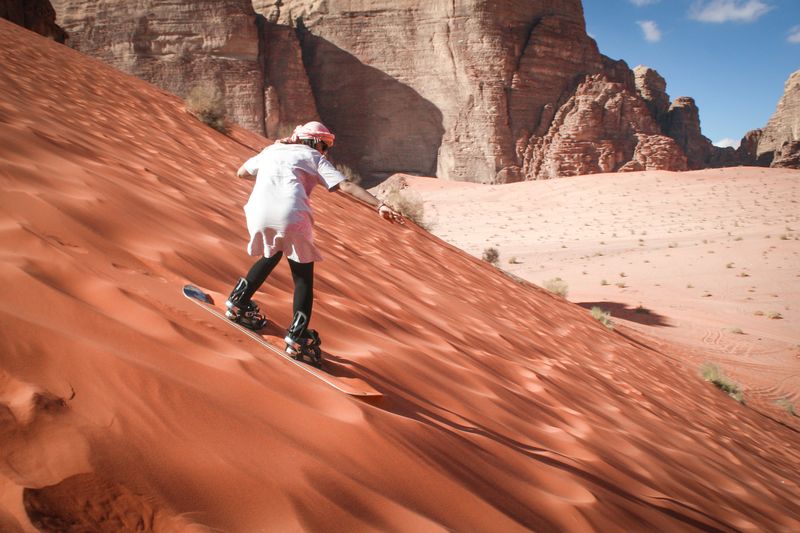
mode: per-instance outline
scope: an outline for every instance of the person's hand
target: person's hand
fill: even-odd
[[[378,212],[381,217],[388,221],[392,223],[397,222],[401,224],[405,223],[402,215],[387,205],[382,203],[378,206]]]

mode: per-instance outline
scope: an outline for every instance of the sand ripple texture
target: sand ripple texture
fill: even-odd
[[[659,351],[604,328],[579,307],[506,275],[413,226],[389,226],[368,208],[337,194],[315,193],[319,243],[327,258],[317,269],[315,320],[330,357],[380,390],[385,398],[374,405],[346,397],[217,324],[179,293],[187,281],[223,294],[249,266],[243,212],[250,185],[233,177],[236,167],[266,142],[236,129],[227,137],[188,117],[177,98],[0,19],[0,269],[3,281],[0,315],[0,531],[415,531],[788,531],[800,529],[798,432],[732,401],[681,364],[679,354]],[[292,286],[284,263],[257,298],[277,323],[289,322]]]

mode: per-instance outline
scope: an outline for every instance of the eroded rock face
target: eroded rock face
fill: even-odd
[[[776,110],[764,128],[761,137],[758,142],[757,157],[768,159],[772,153],[771,166],[776,166],[792,168],[800,168],[797,164],[798,154],[796,145],[800,138],[800,69],[791,74],[784,85],[784,93],[778,103]]]
[[[628,84],[612,81],[602,73],[587,77],[579,86],[572,97],[558,110],[546,135],[542,137],[532,136],[521,157],[523,161],[522,173],[528,178],[549,178],[605,172],[666,169],[673,170],[686,170],[686,158],[674,140],[663,135],[645,103]]]
[[[59,42],[64,44],[66,37],[64,30],[55,23],[56,13],[49,0],[0,0],[0,17]]]
[[[294,28],[269,22],[261,18],[259,24],[261,31],[262,60],[264,73],[265,125],[264,134],[272,139],[288,136],[296,125],[319,119],[311,87],[303,65],[300,44]]]
[[[705,168],[712,155],[713,146],[710,140],[701,134],[699,111],[692,97],[678,97],[672,103],[667,113],[663,127],[665,133],[676,141],[686,155],[689,170]]]
[[[566,101],[583,74],[600,71],[604,64],[594,41],[586,35],[581,1],[466,0],[401,4],[393,0],[342,3],[313,0],[255,1],[255,9],[269,20],[298,27],[305,62],[321,118],[341,137],[335,156],[369,176],[379,177],[396,172],[433,175],[446,179],[490,182],[499,179],[521,179],[514,143],[535,133],[545,134],[557,109]]]
[[[259,60],[259,37],[255,14],[249,0],[203,1],[192,2],[143,0],[138,2],[119,0],[53,0],[58,22],[71,34],[68,45],[184,98],[194,86],[205,83],[215,85],[224,95],[229,119],[253,131],[264,132],[264,82]]]
[[[713,147],[700,132],[696,106],[678,99],[671,109],[664,79],[653,70],[641,66],[634,74],[624,62],[603,57],[586,31],[580,0],[467,0],[404,4],[391,0],[332,2],[322,0],[228,0],[215,3],[142,0],[133,6],[121,0],[55,0],[59,18],[75,36],[73,46],[183,97],[200,81],[211,81],[224,91],[230,119],[258,133],[274,137],[285,135],[298,123],[321,118],[338,136],[333,158],[353,167],[365,177],[367,185],[396,172],[437,176],[446,179],[486,182],[507,182],[624,168],[687,168],[680,151],[687,150],[690,168],[701,168],[712,159]],[[598,106],[622,122],[602,119],[597,123],[577,124],[572,118]],[[612,83],[623,95],[606,94]]]
[[[658,124],[662,124],[669,109],[670,105],[670,100],[666,90],[666,81],[655,69],[640,65],[633,69],[637,91],[647,104],[653,117]]]

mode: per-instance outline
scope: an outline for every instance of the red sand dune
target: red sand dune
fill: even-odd
[[[680,354],[661,351],[604,328],[581,308],[511,278],[412,226],[391,226],[346,197],[316,192],[317,236],[327,260],[319,265],[314,323],[325,339],[326,352],[383,392],[386,398],[373,405],[344,396],[256,346],[182,297],[180,289],[188,280],[222,293],[249,266],[241,207],[250,185],[233,177],[236,166],[264,142],[238,131],[230,138],[188,117],[177,98],[0,19],[0,135],[2,314],[0,333],[0,527],[3,531],[174,530],[257,531],[450,530],[463,531],[800,530],[800,456],[796,431],[731,400],[681,363]],[[289,319],[291,279],[284,264],[258,299],[279,323]]]

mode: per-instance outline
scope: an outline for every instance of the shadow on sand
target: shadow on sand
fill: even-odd
[[[675,327],[668,322],[667,318],[643,307],[629,307],[626,303],[602,301],[604,302],[582,302],[577,304],[582,307],[590,310],[594,307],[598,307],[610,313],[612,318],[617,318],[649,326],[668,327]]]

